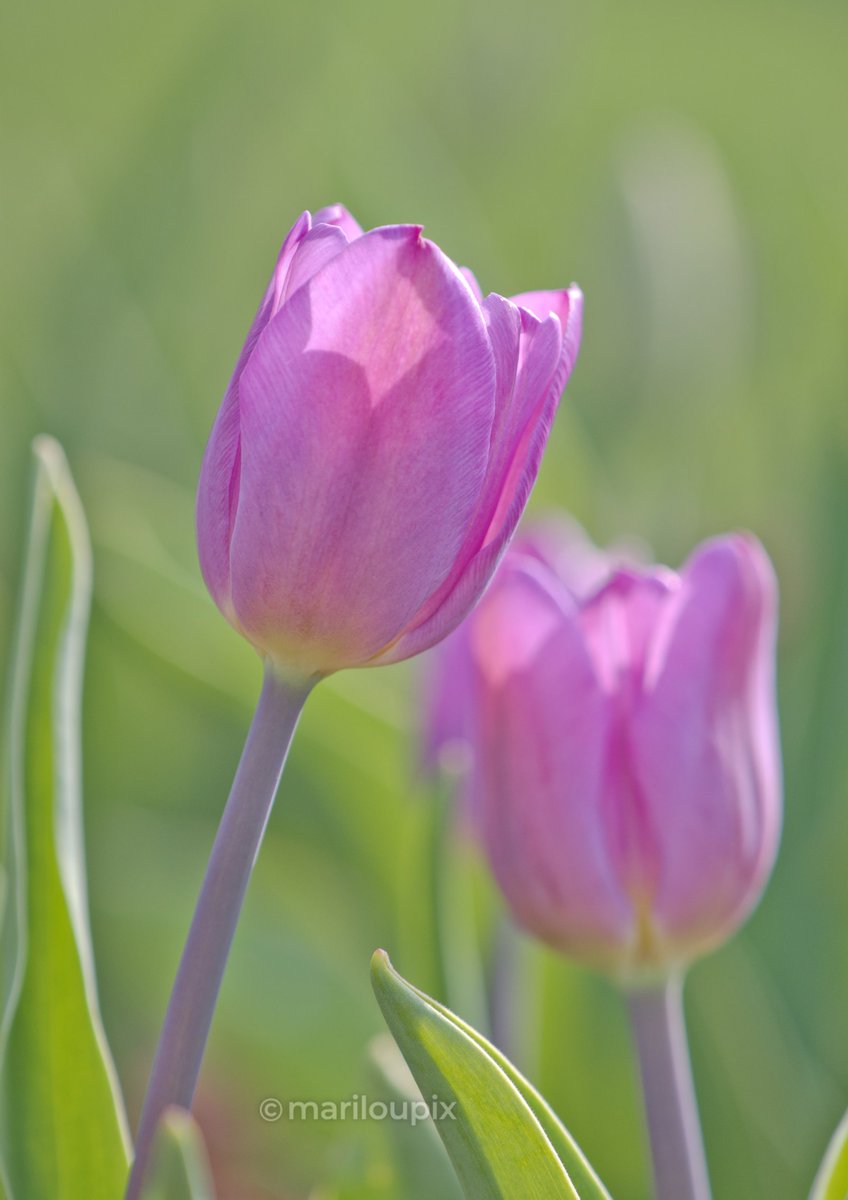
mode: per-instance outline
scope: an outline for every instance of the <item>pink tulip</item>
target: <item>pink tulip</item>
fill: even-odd
[[[455,637],[466,639],[473,670],[473,711],[467,719],[472,732],[475,817],[499,884],[520,924],[549,944],[628,980],[677,967],[727,937],[757,901],[776,855],[781,821],[780,766],[774,683],[776,588],[772,567],[760,544],[751,535],[732,535],[703,543],[678,573],[662,567],[616,569],[591,593],[570,591],[548,561],[512,550],[476,611]]]
[[[346,210],[337,207],[299,218],[285,240],[270,284],[245,344],[207,446],[198,493],[198,536],[202,573],[214,599],[227,618],[265,657],[295,675],[321,675],[343,667],[395,662],[431,646],[457,625],[483,592],[515,528],[535,478],[559,397],[574,364],[580,340],[582,297],[578,289],[483,299],[476,284],[413,226],[386,226],[364,234]]]

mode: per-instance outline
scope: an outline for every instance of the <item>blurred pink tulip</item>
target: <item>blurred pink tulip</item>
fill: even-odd
[[[300,217],[288,235],[213,428],[201,473],[197,509],[200,562],[210,592],[227,619],[267,658],[293,674],[322,675],[340,668],[398,661],[433,645],[458,624],[483,592],[516,526],[534,481],[556,406],[579,349],[582,303],[579,289],[482,299],[476,284],[413,226],[387,226],[364,234],[346,210],[336,207]]]
[[[703,543],[678,574],[664,567],[615,569],[590,593],[571,590],[543,557],[511,551],[478,608],[453,639],[466,639],[473,680],[462,685],[473,703],[465,725],[472,742],[474,817],[500,885],[519,923],[549,944],[627,980],[677,967],[724,939],[745,917],[762,891],[776,853],[781,823],[780,765],[774,679],[777,585],[762,545],[749,535],[731,535]]]

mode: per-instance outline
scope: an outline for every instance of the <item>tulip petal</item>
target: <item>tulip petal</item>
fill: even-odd
[[[551,316],[539,321],[519,308],[521,316],[518,369],[511,396],[499,405],[499,418],[487,479],[491,496],[497,497],[483,541],[483,550],[493,548],[499,557],[514,532],[538,472],[542,454],[562,392],[573,368],[580,339],[582,316],[582,293],[573,287],[568,295],[569,310],[565,326]],[[496,326],[490,325],[494,344]]]
[[[511,297],[512,302],[534,314],[538,320],[543,321],[552,313],[557,316],[564,330],[567,326],[571,312],[572,300],[569,290],[559,290],[528,292]]]
[[[294,294],[266,328],[241,379],[241,497],[231,546],[234,610],[260,648],[281,657],[321,655],[310,665],[318,670],[361,662],[378,652],[444,582],[459,552],[483,486],[494,411],[494,364],[480,310],[454,266],[413,227],[387,227],[362,236],[337,255]],[[281,625],[293,641],[283,647],[276,643]]]
[[[230,541],[239,481],[240,431],[238,396],[238,381],[236,376],[228,388],[216,418],[203,459],[197,497],[196,519],[199,560],[204,581],[217,605],[232,619],[230,572]]]
[[[586,599],[604,583],[622,560],[624,555],[598,548],[575,519],[566,514],[550,514],[525,528],[513,545],[514,551],[535,558],[547,565],[558,577],[578,601]]]
[[[280,308],[285,298],[291,265],[298,247],[311,229],[311,220],[309,212],[303,212],[284,239],[270,283],[255,323],[250,333],[236,369],[236,376],[240,373],[259,334],[270,319]]]
[[[680,582],[674,573],[660,567],[646,570],[619,569],[580,609],[580,622],[600,684],[608,697],[611,721],[608,733],[603,786],[598,807],[598,822],[603,826],[616,875],[631,896],[635,908],[644,915],[639,928],[642,942],[636,953],[648,959],[656,952],[656,935],[647,916],[656,884],[661,830],[655,826],[655,816],[632,765],[631,732],[633,713],[641,693],[645,663],[661,614]]]
[[[281,299],[283,303],[300,287],[316,274],[323,266],[347,247],[348,241],[342,229],[332,224],[316,224],[301,240],[292,258]]]
[[[423,688],[426,698],[422,706],[423,719],[421,756],[424,773],[434,774],[441,768],[451,769],[467,765],[461,761],[470,751],[473,729],[473,704],[471,674],[471,658],[467,624],[461,624],[432,653],[425,655]]]
[[[475,297],[479,303],[483,303],[483,294],[475,275],[468,267],[461,267],[460,271],[471,289]]]
[[[652,648],[660,617],[670,597],[681,585],[675,573],[663,567],[649,569],[619,568],[613,571],[609,579],[583,603],[581,618],[596,669],[607,690],[623,689],[631,691],[641,687],[648,656]]]
[[[347,241],[352,242],[363,235],[363,231],[358,223],[343,205],[337,204],[323,207],[314,214],[313,221],[313,226],[325,224],[337,227],[344,233]]]
[[[304,212],[298,218],[284,240],[268,287],[247,335],[212,430],[204,456],[198,489],[197,522],[199,556],[202,574],[209,590],[219,607],[233,619],[230,591],[230,543],[240,482],[240,445],[239,380],[260,336],[269,321],[284,299],[293,258],[310,230],[310,213]]]
[[[409,630],[379,661],[399,661],[439,641],[464,618],[488,583],[515,530],[538,472],[542,454],[563,388],[573,366],[579,345],[582,313],[582,293],[575,287],[567,294],[569,310],[566,327],[561,331],[558,319],[550,316],[542,321],[495,294],[488,296],[483,306],[497,365],[497,414],[493,430],[485,483],[475,521],[451,576],[413,622]]]
[[[264,318],[252,339],[248,336],[250,348],[266,324],[279,310],[288,297],[362,232],[347,212],[338,205],[330,209],[323,209],[312,219],[307,211],[299,217],[283,242],[268,291],[260,311]],[[244,353],[236,372],[243,368],[246,357]],[[321,217],[328,212],[332,218]]]
[[[773,672],[777,593],[772,569],[762,548],[754,538],[739,535],[710,541],[700,548],[681,572],[681,584],[660,622],[647,664],[643,699],[634,714],[632,736],[633,768],[650,809],[649,821],[662,831],[662,851],[653,905],[658,924],[672,943],[679,930],[690,950],[702,930],[706,944],[729,931],[749,908],[773,862],[779,835],[780,787]]]
[[[476,611],[470,632],[477,675],[480,742],[475,748],[475,809],[496,877],[521,923],[562,950],[586,953],[600,963],[616,959],[635,934],[633,909],[613,870],[602,823],[598,819],[610,725],[610,705],[596,677],[574,602],[540,563],[511,555]],[[561,792],[565,780],[568,787],[568,803]]]
[[[496,500],[488,517],[483,546],[494,542],[504,545],[516,527],[539,468],[541,457],[564,385],[562,366],[563,345],[562,332],[558,320],[552,316],[540,321],[520,308],[520,330],[518,370],[510,396],[500,409],[497,435],[490,461],[489,484],[490,498]]]

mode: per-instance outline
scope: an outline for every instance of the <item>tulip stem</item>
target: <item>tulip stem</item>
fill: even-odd
[[[647,1124],[651,1143],[656,1200],[710,1200],[710,1187],[687,1043],[682,998],[682,979],[675,975],[657,987],[634,989],[627,994],[628,1009],[639,1061]]]
[[[135,1158],[127,1187],[126,1200],[138,1200],[147,1173],[156,1127],[165,1109],[172,1105],[190,1108],[223,975],[252,868],[256,860],[293,734],[312,683],[284,681],[269,665],[266,669],[258,704],[217,833],[165,1017],[143,1106],[136,1141]]]

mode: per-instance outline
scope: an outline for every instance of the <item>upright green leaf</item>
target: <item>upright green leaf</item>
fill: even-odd
[[[0,1036],[0,1149],[10,1200],[117,1200],[124,1186],[127,1166],[127,1141],[122,1106],[98,1011],[88,919],[80,799],[80,714],[82,674],[90,595],[90,550],[82,511],[60,446],[44,437],[35,443],[35,484],[12,675],[4,783],[6,806],[5,862],[6,890],[2,934],[3,1003]]]
[[[444,1008],[407,983],[394,970],[384,952],[377,951],[372,962],[372,979],[377,997],[390,1028],[425,1098],[434,1101],[436,1124],[469,1200],[510,1200],[519,1195],[525,1200],[606,1200],[608,1195],[571,1139],[542,1099],[506,1060],[478,1034]]]
[[[156,1136],[149,1177],[142,1194],[142,1200],[215,1200],[205,1148],[199,1129],[188,1112],[172,1107],[163,1116]]]
[[[848,1114],[846,1114],[836,1131],[832,1139],[813,1185],[810,1200],[848,1200]]]

